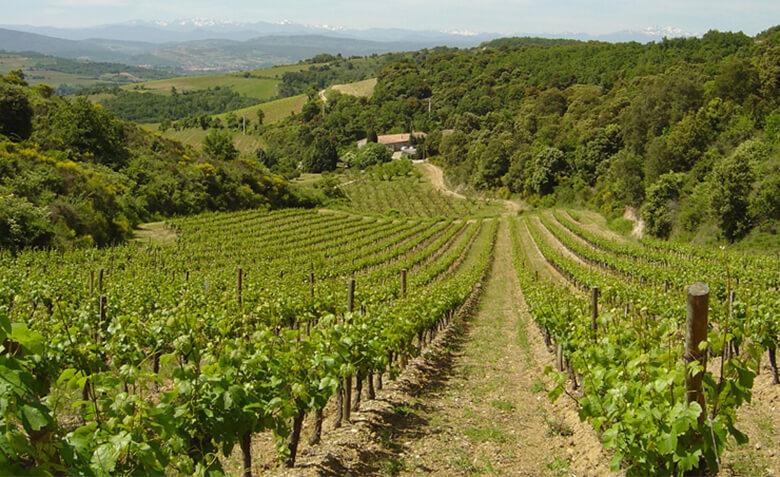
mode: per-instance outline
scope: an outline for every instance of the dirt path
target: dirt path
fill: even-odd
[[[465,196],[449,189],[444,182],[443,171],[435,165],[428,162],[424,162],[420,164],[423,174],[432,184],[435,189],[445,194],[466,200]]]
[[[153,222],[151,223],[140,224],[134,232],[133,240],[142,243],[153,243],[163,245],[174,245],[176,240],[177,235],[175,231],[170,228],[163,222]]]
[[[504,222],[497,241],[495,262],[484,289],[480,307],[473,320],[461,354],[455,361],[451,376],[444,386],[419,396],[418,414],[425,427],[398,437],[405,449],[398,466],[404,468],[400,475],[434,475],[438,476],[487,474],[521,476],[608,475],[600,445],[588,425],[580,422],[572,404],[563,399],[553,405],[544,391],[548,385],[542,368],[553,361],[543,343],[541,335],[529,319],[513,267],[508,228]]]

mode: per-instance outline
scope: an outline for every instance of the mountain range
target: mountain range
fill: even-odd
[[[136,21],[83,28],[63,28],[20,25],[0,25],[0,51],[30,51],[61,57],[120,63],[173,70],[204,71],[235,71],[295,62],[323,53],[361,56],[442,46],[468,48],[505,35],[488,33],[425,31],[396,28],[347,29],[325,25],[313,26],[286,22],[276,23],[264,22],[242,23],[204,19],[191,19],[169,22]],[[640,31],[626,31],[597,36],[580,33],[566,33],[534,35],[545,38],[565,38],[583,40],[648,42],[674,36],[692,36],[686,32],[671,28],[650,28]]]

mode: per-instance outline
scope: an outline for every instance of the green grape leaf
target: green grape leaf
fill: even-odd
[[[39,403],[34,403],[32,404],[26,404],[22,406],[21,411],[23,425],[26,431],[38,431],[48,426],[51,421],[49,417],[49,411],[46,407]]]

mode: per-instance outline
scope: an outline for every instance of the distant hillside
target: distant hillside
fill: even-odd
[[[88,58],[94,61],[114,61],[121,62],[121,56],[119,57],[105,47],[99,46],[87,41],[75,41],[56,38],[36,34],[4,29],[0,29],[0,49],[9,52],[34,52],[68,58]]]
[[[122,86],[152,80],[159,80],[172,77],[174,73],[166,71],[114,63],[86,61],[56,57],[32,52],[24,53],[0,53],[0,74],[7,74],[13,70],[22,70],[28,83],[32,85],[47,84],[56,88],[58,94],[65,95],[70,94],[79,89],[100,86]]]
[[[243,71],[283,64],[295,63],[322,53],[345,56],[367,56],[392,52],[409,51],[432,47],[443,44],[435,39],[415,38],[408,41],[376,41],[346,37],[333,34],[280,35],[264,36],[241,41],[225,39],[204,39],[182,42],[160,43],[99,39],[92,39],[76,41],[0,28],[0,50],[11,51],[30,51],[67,58],[75,58],[157,68],[169,70],[186,70],[192,72]]]

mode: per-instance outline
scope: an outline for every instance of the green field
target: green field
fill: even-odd
[[[289,97],[263,103],[234,111],[232,112],[240,117],[244,116],[249,120],[254,122],[257,118],[257,111],[262,110],[264,114],[263,124],[271,124],[285,118],[291,114],[300,112],[306,100],[306,95],[300,95]],[[225,113],[214,116],[223,119],[230,113]]]
[[[311,65],[286,65],[243,72],[227,73],[215,75],[184,77],[152,81],[127,86],[123,89],[135,91],[142,90],[160,94],[171,94],[171,90],[174,86],[179,92],[218,87],[229,87],[240,94],[264,100],[274,97],[277,92],[277,84],[285,72],[298,71]]]
[[[185,144],[195,147],[199,149],[202,145],[203,140],[210,131],[195,128],[178,131],[171,129],[165,132],[163,136],[169,138],[178,140]],[[254,153],[263,143],[262,139],[257,136],[247,134],[246,136],[238,132],[233,134],[233,142],[235,146],[240,152],[250,154]]]
[[[257,110],[261,109],[264,113],[264,124],[270,124],[278,121],[294,113],[299,113],[306,100],[306,95],[298,96],[271,101],[233,112],[239,116],[245,115],[247,119],[253,122],[257,120]],[[198,128],[190,128],[179,131],[171,129],[163,133],[164,137],[175,139],[199,149],[208,131]],[[263,143],[262,139],[257,136],[236,132],[233,136],[234,144],[239,151],[250,154],[255,152]],[[159,132],[159,123],[143,124],[140,126],[150,131]],[[215,116],[223,119],[228,113]]]
[[[338,91],[344,94],[361,97],[370,97],[373,93],[375,87],[377,83],[377,78],[371,78],[369,79],[352,83],[334,85],[330,88]]]

